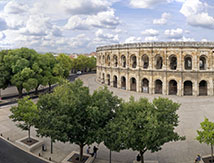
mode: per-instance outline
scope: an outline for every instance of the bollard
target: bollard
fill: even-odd
[[[9,140],[9,137],[7,137],[7,140]]]
[[[41,156],[40,152],[39,155],[40,156]]]
[[[49,161],[51,161],[51,157],[49,157]]]
[[[0,135],[3,136],[2,133]]]

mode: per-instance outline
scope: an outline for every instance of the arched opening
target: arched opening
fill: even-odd
[[[169,57],[170,63],[170,69],[172,70],[176,70],[177,68],[177,57],[173,55]]]
[[[202,95],[207,95],[207,82],[204,80],[202,80],[199,84],[199,95],[204,96]]]
[[[108,54],[107,59],[107,66],[110,66],[110,56]]]
[[[185,69],[187,70],[191,70],[192,68],[192,58],[190,56],[186,56],[185,59]]]
[[[126,79],[123,75],[121,78],[121,89],[127,90],[126,89]]]
[[[169,95],[177,95],[177,82],[174,80],[170,80],[169,85]]]
[[[102,62],[100,63],[105,64],[105,56],[103,54],[102,58]]]
[[[117,88],[117,76],[114,76],[113,79],[113,87]]]
[[[126,65],[126,58],[123,54],[121,58],[122,67],[124,67],[125,69]]]
[[[103,72],[102,77],[102,82],[104,85],[105,81],[105,74]]]
[[[136,91],[136,79],[135,78],[131,78],[130,81],[130,90],[132,91]]]
[[[132,68],[136,68],[137,66],[137,59],[135,55],[132,55],[131,58],[131,66]]]
[[[185,81],[184,84],[184,95],[192,95],[192,82],[190,81]]]
[[[156,67],[155,65],[156,69],[162,69],[163,64],[163,60],[161,56],[159,55],[157,55],[156,58]]]
[[[155,83],[155,94],[162,94],[162,81],[160,80],[156,80]]]
[[[111,86],[110,85],[110,74],[107,74],[107,85]]]
[[[142,81],[142,92],[145,93],[149,93],[149,83],[148,79],[144,78]]]
[[[201,56],[200,59],[199,64],[200,70],[205,70],[206,68],[206,60],[205,56]]]
[[[143,68],[146,69],[148,68],[149,64],[149,58],[145,53],[142,57]]]
[[[117,57],[115,54],[113,58],[114,66],[115,67],[119,66],[118,65],[118,62]]]

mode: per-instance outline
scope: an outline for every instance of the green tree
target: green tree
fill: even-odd
[[[10,50],[6,56],[4,58],[4,62],[6,63],[6,67],[9,67],[10,71],[11,69],[11,74],[10,81],[12,85],[16,86],[19,93],[19,98],[22,97],[22,92],[24,88],[28,91],[33,88],[37,85],[37,81],[34,76],[35,74],[35,73],[32,68],[32,66],[36,59],[37,55],[38,55],[36,51],[31,49],[25,48],[22,48],[18,49]]]
[[[198,137],[197,135],[196,139],[201,143],[207,143],[205,144],[210,145],[211,149],[211,153],[212,163],[214,159],[213,153],[214,137],[214,123],[209,121],[206,117],[204,121],[200,123],[201,127],[202,130],[200,131],[201,130],[197,130]]]
[[[113,150],[119,150],[124,148],[128,149],[131,148],[132,150],[139,151],[141,158],[141,162],[144,163],[144,153],[149,150],[152,152],[155,152],[161,149],[161,146],[167,142],[174,141],[182,140],[185,138],[179,136],[174,130],[178,123],[178,117],[176,111],[180,105],[171,101],[167,99],[163,98],[154,99],[152,104],[145,98],[141,98],[136,102],[132,96],[129,101],[123,104],[122,109],[117,115],[111,125],[112,130],[118,132],[115,139],[119,142],[119,148],[115,147],[114,145],[108,144]]]
[[[63,68],[63,72],[62,76],[66,78],[68,77],[71,69],[71,61],[70,57],[64,54],[59,54],[61,55],[57,56],[57,60],[61,68],[62,67]]]
[[[17,126],[23,130],[27,130],[28,132],[28,141],[31,141],[30,134],[30,130],[33,125],[34,127],[35,122],[38,117],[38,110],[36,105],[29,97],[25,97],[25,98],[19,100],[18,102],[18,106],[14,106],[9,110],[13,113],[8,117],[11,118],[14,122],[18,122]]]

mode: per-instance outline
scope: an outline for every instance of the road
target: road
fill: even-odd
[[[34,156],[27,153],[14,146],[10,144],[4,140],[0,138],[0,163],[46,163],[46,162],[35,157]]]

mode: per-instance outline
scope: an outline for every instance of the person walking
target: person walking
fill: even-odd
[[[94,158],[96,158],[98,149],[95,145],[93,148],[93,152]]]

